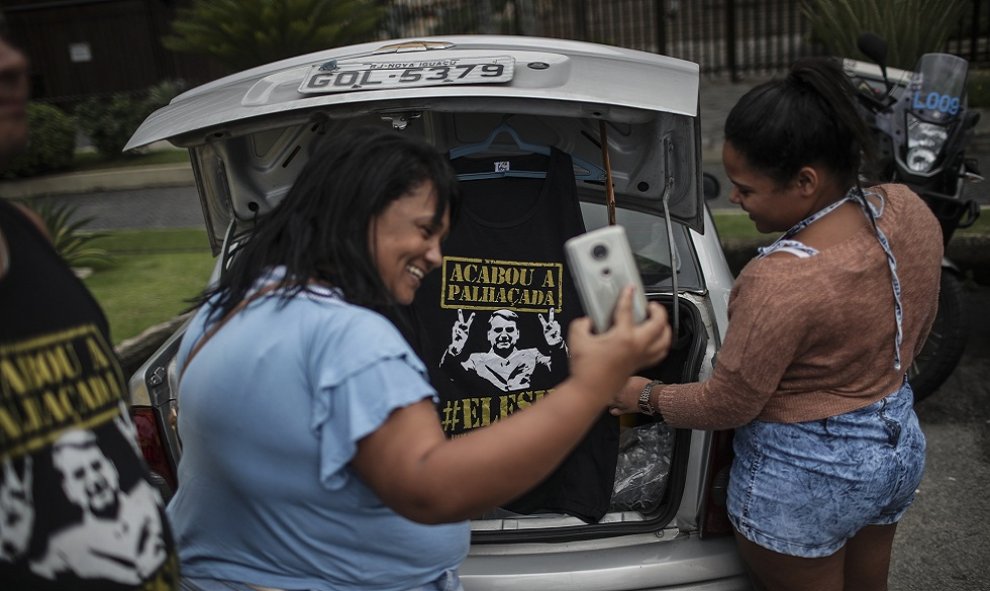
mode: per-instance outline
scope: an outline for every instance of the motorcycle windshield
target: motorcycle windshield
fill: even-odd
[[[964,108],[963,99],[968,68],[966,60],[957,56],[941,53],[929,53],[922,56],[918,62],[907,99],[909,103],[909,111],[923,121],[945,125],[959,117]]]

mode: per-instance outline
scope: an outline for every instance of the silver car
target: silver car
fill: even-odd
[[[218,275],[249,235],[255,220],[280,202],[306,160],[314,141],[353,125],[384,125],[423,137],[451,155],[488,152],[544,152],[552,146],[572,156],[582,215],[588,230],[614,222],[625,227],[649,297],[664,304],[677,328],[677,341],[668,358],[650,373],[667,382],[696,381],[710,375],[726,324],[731,275],[704,200],[699,141],[699,68],[696,64],[634,50],[573,41],[515,36],[453,36],[368,43],[318,52],[247,70],[186,92],[149,117],[129,140],[128,150],[164,140],[189,149]],[[594,524],[560,513],[521,515],[496,511],[472,521],[472,549],[460,572],[468,591],[525,589],[608,590],[688,589],[723,590],[750,588],[725,515],[725,491],[731,459],[731,433],[676,430],[641,417],[623,423],[612,503],[606,515]],[[182,447],[170,420],[180,405],[173,362],[181,331],[169,339],[131,379],[134,413],[146,455],[166,495],[176,486],[175,469]]]

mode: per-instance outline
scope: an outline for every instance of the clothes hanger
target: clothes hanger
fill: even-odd
[[[448,156],[452,160],[473,154],[491,152],[496,138],[503,134],[509,135],[519,150],[530,153],[544,155],[550,155],[550,146],[529,143],[522,139],[516,130],[505,121],[501,121],[484,140],[478,143],[460,146],[450,149]],[[538,171],[516,170],[509,169],[504,171],[492,171],[477,173],[465,173],[458,175],[458,180],[472,180],[509,177],[536,178],[546,178],[546,171]],[[604,181],[606,177],[605,171],[599,167],[579,157],[571,155],[572,163],[581,171],[575,170],[575,180]]]
[[[514,128],[505,121],[501,121],[482,142],[452,148],[449,152],[450,159],[456,159],[467,155],[479,153],[489,152],[496,138],[503,133],[508,134],[513,140],[518,148],[527,152],[545,155],[549,155],[550,151],[549,147],[544,145],[538,145],[525,142]]]

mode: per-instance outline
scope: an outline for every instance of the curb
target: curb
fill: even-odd
[[[135,373],[144,362],[148,360],[155,351],[188,319],[192,316],[193,312],[185,312],[159,324],[149,327],[139,334],[118,344],[115,348],[124,376],[130,376]]]

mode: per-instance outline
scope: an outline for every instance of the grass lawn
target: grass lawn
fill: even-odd
[[[731,240],[754,239],[761,236],[765,236],[772,240],[774,236],[760,234],[756,229],[754,223],[750,220],[748,216],[741,213],[731,213],[713,212],[713,221],[718,231],[719,237],[724,241]]]
[[[114,232],[93,242],[93,246],[105,249],[111,254],[116,264],[110,268],[97,269],[83,280],[106,312],[115,344],[137,335],[147,328],[169,320],[189,307],[189,299],[199,293],[208,280],[214,261],[204,229],[176,230],[139,230]]]
[[[135,230],[113,231],[92,242],[93,247],[105,249],[112,257],[115,263],[112,267],[97,269],[83,280],[99,302],[108,318],[115,345],[139,334],[147,328],[166,321],[189,308],[189,298],[198,295],[206,283],[214,265],[205,230],[195,229],[164,230]],[[718,214],[716,220],[721,238],[742,238],[758,235],[746,215]]]
[[[990,231],[990,208],[984,207],[980,216],[972,226],[968,228],[958,229],[953,236],[960,235],[987,235]]]

